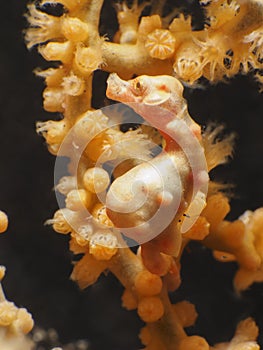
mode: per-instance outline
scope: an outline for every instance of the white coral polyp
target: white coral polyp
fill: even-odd
[[[27,19],[31,27],[27,31],[25,37],[26,42],[29,49],[36,45],[47,41],[52,39],[56,39],[62,36],[60,26],[61,28],[61,19],[58,17],[52,16],[41,11],[37,10],[34,4],[28,5],[29,14],[27,15]]]
[[[147,41],[146,39],[145,47],[151,57],[163,60],[168,58],[172,56],[174,52],[176,40],[169,30],[161,29],[157,29],[150,33],[147,37]]]
[[[95,136],[109,127],[108,124],[108,117],[105,115],[99,110],[95,111],[89,111],[83,114],[79,119],[75,125],[73,130],[75,137],[76,140],[81,139],[81,140],[85,140],[88,142],[92,140]]]

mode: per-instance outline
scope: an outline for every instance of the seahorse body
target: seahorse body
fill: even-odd
[[[184,173],[180,180],[183,179],[184,187],[179,195],[173,188],[179,187],[176,179],[167,193],[173,198],[172,204],[176,196],[181,196],[180,211],[173,213],[176,218],[183,208],[185,215],[181,228],[181,232],[186,232],[193,224],[197,219],[206,204],[206,196],[208,181],[207,167],[203,148],[201,142],[201,130],[199,125],[192,119],[188,113],[186,103],[182,95],[183,91],[183,86],[176,78],[169,76],[140,76],[134,79],[127,81],[121,79],[114,73],[109,76],[108,83],[107,96],[112,99],[122,102],[129,106],[133,109],[160,132],[164,136],[166,143],[165,151],[154,159],[155,166],[166,157],[173,161],[175,167],[178,162],[178,158],[182,159],[182,152],[184,155],[184,162],[188,164],[188,174]],[[138,178],[138,174],[142,174],[141,169],[145,170],[141,179],[144,183],[148,182],[147,178],[151,179],[149,163],[143,163],[132,169],[114,181],[108,192],[107,199],[109,206],[107,212],[112,221],[118,227],[123,226],[119,223],[125,221],[134,224],[140,212],[140,221],[148,222],[154,206],[151,201],[146,202],[139,208],[131,213],[127,213],[123,214],[123,209],[119,208],[119,203],[124,202],[125,192],[121,188],[133,186],[133,181]],[[157,192],[160,187],[151,184],[148,189],[151,198],[155,198],[155,203],[158,197]],[[161,172],[162,181],[166,182],[166,175],[170,172],[168,168],[162,167]],[[138,190],[135,185],[136,191],[135,199],[140,197],[138,193],[144,189]],[[189,190],[193,194],[189,200]],[[184,207],[188,207],[187,211]]]

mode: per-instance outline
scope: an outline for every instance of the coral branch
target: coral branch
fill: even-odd
[[[156,59],[149,57],[148,53],[141,45],[137,45],[123,44],[122,45],[108,42],[104,42],[102,45],[102,54],[103,60],[105,64],[102,68],[106,71],[111,72],[116,72],[122,77],[126,79],[131,78],[134,74],[138,75],[145,74],[152,75],[165,74],[172,75],[172,64],[166,61],[160,61]],[[136,64],[134,64],[134,60],[136,60]]]

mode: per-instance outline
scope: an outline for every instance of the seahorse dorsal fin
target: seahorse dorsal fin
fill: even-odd
[[[198,191],[195,196],[184,215],[184,219],[181,226],[181,233],[186,233],[194,224],[198,218],[205,207],[206,205],[206,197],[203,192],[199,191]]]

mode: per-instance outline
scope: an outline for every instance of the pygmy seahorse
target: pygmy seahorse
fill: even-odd
[[[125,222],[130,225],[144,222],[146,226],[142,233],[152,229],[148,223],[156,203],[160,203],[160,197],[167,208],[174,207],[177,202],[177,211],[173,213],[176,218],[184,213],[182,223],[180,228],[182,233],[186,232],[195,222],[206,204],[206,197],[209,178],[204,152],[202,145],[201,128],[189,115],[186,103],[183,97],[183,86],[176,78],[169,76],[140,76],[128,81],[120,79],[117,74],[111,73],[108,79],[107,97],[127,105],[140,115],[163,135],[166,145],[164,151],[149,163],[143,163],[135,167],[114,181],[109,190],[107,196],[108,215],[116,226],[120,227]],[[123,206],[128,205],[127,198],[131,198],[132,194],[137,206],[126,207],[124,212]],[[140,207],[139,198],[147,192],[148,199]],[[176,168],[180,176],[175,176],[175,171],[165,164],[170,161]],[[153,173],[153,167],[157,168],[160,178],[156,178]],[[182,187],[179,191],[178,180]],[[142,184],[137,184],[140,178]],[[178,204],[178,196],[180,196],[180,203]],[[133,193],[128,189],[132,188]],[[141,231],[137,227],[137,232]]]

